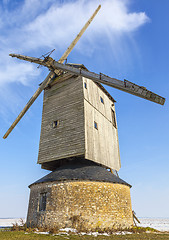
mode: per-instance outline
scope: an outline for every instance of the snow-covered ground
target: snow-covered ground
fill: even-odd
[[[16,224],[16,223],[20,225],[21,223],[21,218],[3,218],[1,219],[0,217],[0,228],[6,227],[10,227],[14,225],[12,224]],[[25,223],[25,219],[23,218],[22,219]]]
[[[144,227],[149,227],[154,228],[160,231],[168,231],[169,233],[169,218],[139,218],[139,219],[141,223],[136,225]],[[0,228],[5,227],[9,227],[16,223],[21,224],[21,220],[20,218],[2,219],[0,217]],[[25,222],[25,220],[23,217],[23,221]]]
[[[139,219],[141,223],[140,224],[136,224],[138,225],[136,226],[149,227],[156,229],[160,231],[168,231],[169,233],[169,218],[139,218]]]

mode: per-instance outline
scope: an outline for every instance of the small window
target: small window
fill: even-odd
[[[47,193],[42,193],[40,194],[39,207],[39,211],[45,211],[46,209],[46,205]]]
[[[84,86],[87,90],[87,84],[88,83],[84,82]]]
[[[104,101],[102,97],[100,97],[101,103],[105,104],[104,103]]]
[[[94,128],[98,130],[98,126],[97,122],[94,121]]]
[[[115,128],[117,128],[116,119],[114,110],[112,108],[112,123]]]
[[[57,121],[53,121],[52,125],[54,129],[55,128],[59,126],[59,120],[55,120]]]

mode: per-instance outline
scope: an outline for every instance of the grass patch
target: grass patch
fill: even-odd
[[[118,239],[125,240],[138,240],[136,239],[141,240],[147,239],[150,240],[161,240],[161,239],[165,240],[169,239],[169,234],[165,234],[145,233],[138,233],[122,235],[100,236],[95,237],[93,236],[68,235],[55,236],[51,235],[44,235],[32,233],[25,232],[11,231],[0,231],[0,239],[3,240],[24,240],[35,240],[33,239],[40,240],[63,240],[67,239],[76,240],[94,240],[92,239],[99,240],[112,240],[110,239],[116,240],[120,240]]]
[[[99,234],[97,235],[99,236],[89,235],[81,235],[80,232],[77,234],[72,233],[68,234],[59,233],[59,229],[58,228],[50,229],[45,229],[41,228],[37,231],[42,232],[50,232],[50,234],[38,234],[34,232],[38,229],[30,228],[27,228],[25,224],[24,223],[21,227],[17,224],[13,224],[13,227],[4,229],[0,229],[0,240],[24,240],[34,240],[32,239],[41,240],[63,240],[67,239],[76,240],[112,240],[110,239],[119,240],[138,240],[142,240],[146,239],[153,240],[169,239],[169,233],[163,233],[152,228],[148,227],[145,228],[141,227],[134,227],[130,229],[126,229],[126,233],[124,230],[119,231],[111,229],[105,229],[104,231],[99,229],[95,229],[95,232]],[[108,236],[104,235],[105,231],[106,232],[110,235]]]

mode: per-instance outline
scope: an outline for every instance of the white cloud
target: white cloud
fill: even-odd
[[[16,61],[10,57],[9,56],[6,50],[3,53],[2,49],[0,52],[1,56],[0,61],[0,87],[2,87],[2,85],[14,82],[22,83],[20,84],[29,86],[30,77],[32,80],[40,74],[40,71],[35,67],[37,66],[29,63],[18,61]],[[28,82],[27,76],[29,76],[29,80]]]
[[[60,47],[65,47],[73,38],[79,31],[88,18],[89,18],[94,11],[98,5],[98,1],[94,0],[90,2],[83,1],[69,2],[63,5],[58,6],[57,4],[53,4],[48,10],[45,14],[40,15],[33,21],[27,25],[26,35],[29,35],[28,40],[28,46],[31,48],[35,48],[43,46]],[[107,35],[107,31],[110,34],[115,34],[120,36],[127,33],[133,32],[146,22],[149,20],[145,13],[130,13],[128,9],[128,1],[116,0],[103,0],[102,3],[102,7],[98,14],[89,28],[88,33],[88,38],[92,38],[97,37],[98,32],[103,35]],[[85,34],[83,38],[85,38]]]
[[[85,0],[69,0],[65,1],[61,0],[27,0],[23,1],[3,0],[0,4],[0,56],[0,88],[1,86],[0,98],[1,102],[5,102],[4,94],[2,93],[2,89],[10,83],[18,83],[29,86],[33,89],[32,80],[40,76],[41,71],[37,70],[36,65],[10,58],[8,54],[12,52],[38,57],[51,49],[55,48],[58,55],[64,52],[68,46],[81,29],[86,22],[100,3],[102,5],[101,9],[85,33],[74,51],[78,50],[80,53],[85,55],[92,54],[95,48],[101,47],[102,42],[98,41],[98,37],[109,39],[112,46],[113,55],[118,61],[119,53],[124,55],[124,46],[127,44],[122,39],[126,36],[130,38],[134,32],[149,20],[144,12],[130,12],[129,0],[93,0],[89,1]],[[12,106],[17,101],[15,96]],[[1,106],[0,112],[4,111]],[[7,91],[11,93],[12,95],[12,91]]]
[[[96,38],[100,35],[105,36],[113,41],[114,46],[118,44],[123,35],[128,35],[136,30],[149,20],[146,14],[142,12],[138,13],[129,11],[129,1],[121,0],[108,0],[100,1],[96,0],[88,1],[83,0],[73,1],[66,1],[61,4],[61,2],[52,0],[27,0],[11,10],[8,10],[7,5],[14,2],[4,0],[5,10],[4,12],[1,5],[1,15],[0,22],[3,22],[1,32],[0,41],[1,47],[0,52],[1,56],[0,65],[0,85],[13,81],[20,82],[24,84],[40,72],[35,71],[33,74],[35,67],[23,62],[19,63],[13,60],[7,60],[7,53],[14,51],[15,52],[26,54],[31,54],[33,50],[37,54],[39,49],[41,49],[41,53],[45,53],[46,50],[56,48],[57,52],[64,51],[94,11],[100,2],[102,3],[102,7],[98,14],[89,28],[80,41],[78,48],[83,47],[87,42],[86,51],[87,52],[94,48],[94,44],[98,44]]]

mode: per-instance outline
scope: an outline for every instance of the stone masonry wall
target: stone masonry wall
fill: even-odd
[[[35,184],[30,187],[31,189],[27,221],[28,226],[53,228],[54,227],[62,228],[67,227],[76,227],[74,228],[82,227],[89,230],[98,228],[102,229],[109,228],[130,228],[133,224],[132,211],[130,193],[130,187],[125,185],[103,182],[77,181],[73,181],[69,182],[52,182]],[[41,193],[47,193],[46,210],[44,211],[39,211],[39,201]]]

